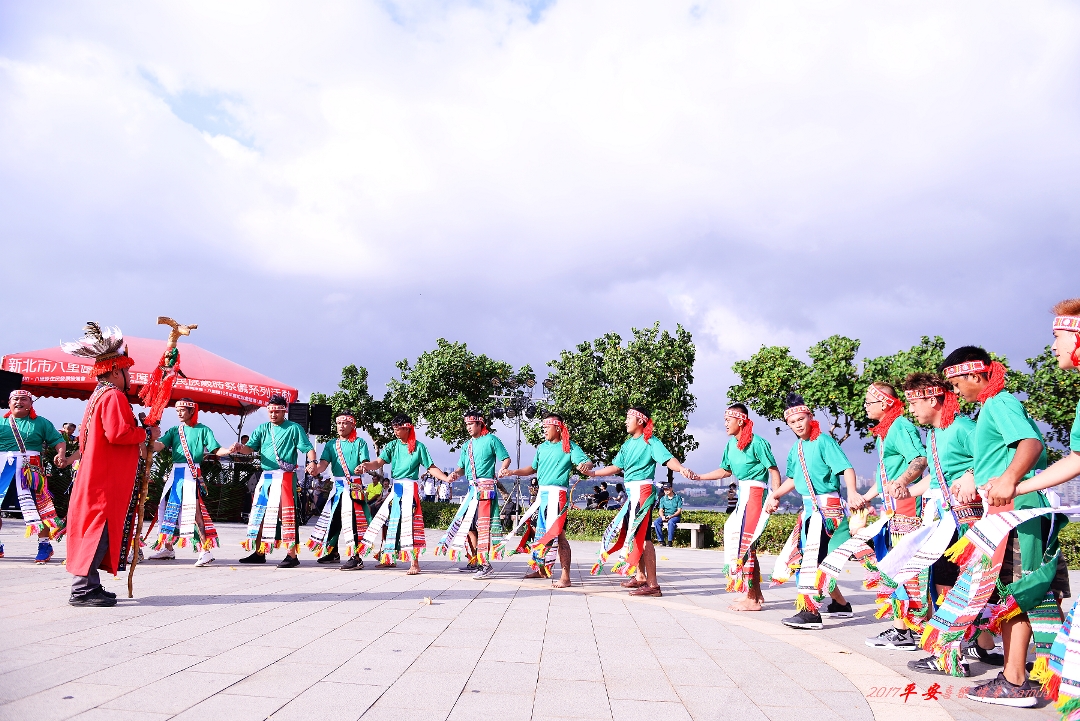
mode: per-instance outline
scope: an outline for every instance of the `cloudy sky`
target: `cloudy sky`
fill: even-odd
[[[1018,360],[1037,353],[1049,338],[1047,307],[1080,291],[1076,273],[1080,166],[1080,9],[1072,2],[733,3],[729,2],[386,2],[365,3],[0,3],[0,238],[8,281],[0,353],[45,347],[76,336],[87,319],[119,325],[130,335],[157,337],[159,313],[201,325],[192,342],[310,392],[332,389],[347,362],[368,366],[377,390],[392,375],[395,360],[415,357],[442,336],[497,357],[538,368],[578,341],[655,322],[689,327],[698,344],[695,468],[715,465],[723,448],[719,427],[732,362],[769,343],[803,349],[833,332],[860,338],[868,356],[910,347],[923,334],[942,334],[950,345],[977,342]],[[79,405],[42,401],[47,415],[77,417]]]

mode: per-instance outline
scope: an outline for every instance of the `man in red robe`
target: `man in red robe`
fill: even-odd
[[[80,447],[81,458],[68,509],[67,555],[66,570],[75,576],[69,603],[76,606],[115,606],[115,594],[105,591],[100,582],[98,570],[103,569],[116,575],[119,565],[124,524],[136,479],[141,444],[157,439],[160,430],[154,427],[144,431],[135,420],[127,394],[129,387],[128,368],[133,365],[132,359],[120,351],[123,341],[119,329],[100,328],[91,323],[87,338],[72,344],[63,344],[64,351],[96,360],[91,374],[97,377],[98,385],[88,402],[81,427]]]

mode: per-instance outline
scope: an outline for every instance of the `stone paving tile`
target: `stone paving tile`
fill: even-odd
[[[189,562],[143,564],[136,575],[136,598],[111,609],[74,609],[65,605],[70,578],[58,565],[32,565],[32,544],[0,531],[11,552],[0,564],[0,614],[5,653],[0,655],[0,718],[27,718],[26,709],[48,709],[32,718],[272,718],[459,719],[706,719],[822,719],[911,721],[913,710],[892,699],[866,699],[873,683],[906,683],[904,663],[914,655],[873,652],[861,640],[881,624],[869,618],[873,594],[854,592],[858,579],[844,580],[860,617],[833,623],[816,635],[784,629],[777,621],[790,613],[791,588],[768,589],[766,609],[758,614],[730,614],[717,576],[723,558],[716,552],[666,548],[660,570],[665,592],[663,599],[631,599],[618,585],[621,577],[588,575],[596,544],[581,544],[572,590],[552,590],[548,582],[520,580],[525,564],[520,557],[497,563],[495,580],[476,582],[445,561],[424,559],[421,577],[406,577],[401,568],[343,574],[304,555],[299,570],[238,566],[236,545],[243,528],[221,523],[225,545],[215,566],[195,570]],[[943,711],[970,721],[1006,721],[1010,714],[955,698],[919,707],[918,718],[945,718]],[[1035,721],[1053,718],[1052,708],[1024,713]],[[929,679],[915,678],[921,691]]]

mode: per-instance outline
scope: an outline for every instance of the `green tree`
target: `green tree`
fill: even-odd
[[[1049,344],[1037,357],[1026,359],[1025,363],[1031,371],[1031,374],[1010,373],[1009,391],[1026,393],[1025,407],[1032,418],[1049,426],[1049,431],[1043,435],[1048,442],[1057,446],[1049,449],[1058,456],[1068,452],[1070,432],[1080,398],[1080,373],[1060,369]]]
[[[371,437],[376,447],[375,452],[395,437],[389,423],[389,414],[383,402],[374,398],[369,391],[368,378],[368,369],[351,364],[343,368],[337,391],[328,396],[320,392],[313,392],[310,397],[310,403],[327,403],[332,405],[334,416],[344,411],[351,411],[357,414],[357,426]],[[326,442],[330,437],[319,436],[319,442]]]
[[[470,352],[465,343],[453,343],[440,338],[435,349],[422,353],[412,365],[405,359],[396,364],[400,377],[389,381],[383,404],[391,414],[400,412],[410,415],[416,423],[426,427],[428,436],[440,438],[455,450],[469,438],[463,420],[464,412],[473,407],[488,411],[493,404],[490,396],[496,392],[513,394],[528,382],[535,382],[535,374],[527,364],[516,372],[509,363]]]
[[[799,393],[811,408],[824,411],[829,418],[828,432],[841,443],[858,430],[864,389],[860,390],[859,372],[854,360],[861,342],[835,334],[808,349],[811,365],[791,356],[788,347],[763,347],[748,360],[736,362],[732,370],[739,376],[740,382],[728,389],[728,401],[744,404],[766,419],[777,421],[782,420],[788,393]]]
[[[674,334],[661,330],[658,322],[648,329],[632,329],[633,336],[624,347],[620,334],[608,333],[594,341],[581,343],[573,350],[566,350],[547,364],[552,370],[545,384],[551,393],[542,406],[558,411],[565,419],[574,439],[591,458],[610,463],[627,437],[625,429],[626,410],[631,406],[640,405],[649,409],[654,422],[654,433],[676,457],[683,459],[699,445],[687,431],[688,419],[696,406],[696,399],[690,391],[696,352],[691,333],[679,325]],[[539,443],[539,433],[533,430],[527,437],[532,444]]]

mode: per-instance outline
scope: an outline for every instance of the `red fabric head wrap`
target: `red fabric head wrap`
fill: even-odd
[[[1075,345],[1070,357],[1074,367],[1080,368],[1080,317],[1074,316],[1059,316],[1055,318],[1053,327],[1054,331],[1061,330],[1074,333],[1075,338]]]
[[[749,418],[749,416],[736,409],[728,409],[725,413],[725,417],[737,419],[743,421],[742,425],[737,436],[737,449],[744,450],[749,446],[752,441],[753,435],[753,423]]]
[[[903,414],[904,406],[897,397],[891,396],[872,384],[868,389],[868,393],[877,401],[885,403],[886,409],[884,415],[878,422],[876,426],[871,430],[871,434],[876,436],[884,440],[886,437],[893,422]]]
[[[999,393],[1004,389],[1007,371],[1002,363],[994,361],[990,364],[989,373],[988,384],[978,396],[978,402],[983,403]]]
[[[648,443],[653,434],[653,420],[642,413],[633,409],[629,409],[628,414],[644,424],[643,436],[646,443]]]
[[[569,431],[564,423],[557,418],[551,417],[543,418],[542,427],[554,427],[559,430],[563,451],[570,454],[571,448],[571,443]]]
[[[9,394],[9,401],[12,399],[21,397],[29,399],[31,403],[31,406],[29,414],[29,418],[36,419],[37,415],[36,411],[33,407],[33,397],[28,391],[20,389],[16,389]],[[3,414],[6,419],[12,415],[10,409]]]
[[[188,408],[192,410],[192,415],[188,422],[188,425],[193,426],[198,423],[198,416],[199,408],[197,403],[180,400],[175,403],[175,407],[180,408]]]
[[[406,439],[406,443],[410,454],[415,452],[417,440],[413,423],[406,423],[395,427],[404,427],[408,429],[408,434]]]

